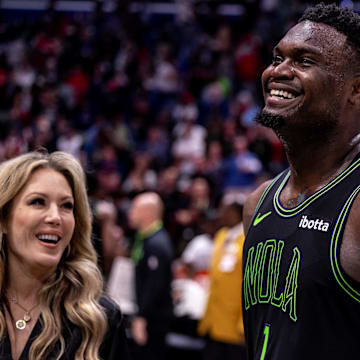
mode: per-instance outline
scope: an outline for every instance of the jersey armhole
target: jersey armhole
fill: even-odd
[[[347,200],[340,213],[336,222],[332,235],[330,245],[330,257],[331,269],[334,276],[337,282],[342,289],[351,297],[360,304],[360,285],[357,290],[352,283],[351,279],[344,271],[340,263],[340,258],[339,258],[341,242],[347,218],[350,212],[351,207],[355,199],[360,191],[360,184],[352,193]]]
[[[264,201],[267,195],[273,186],[281,176],[284,172],[282,172],[279,174],[267,185],[259,199],[256,206],[251,219],[250,224],[252,224],[257,213],[260,207]],[[250,227],[249,228],[250,230]]]

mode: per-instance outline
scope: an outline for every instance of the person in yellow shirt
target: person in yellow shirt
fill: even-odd
[[[206,338],[206,344],[204,350],[204,360],[241,360],[246,359],[245,339],[244,334],[242,310],[242,297],[241,293],[242,279],[242,252],[244,240],[244,234],[242,222],[242,205],[236,202],[222,206],[219,213],[220,220],[223,225],[214,236],[214,246],[210,268],[210,280],[209,295],[205,313],[198,326],[198,334]]]

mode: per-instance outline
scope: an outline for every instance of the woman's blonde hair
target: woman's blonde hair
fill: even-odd
[[[42,327],[42,332],[31,346],[29,359],[33,360],[44,359],[55,347],[60,349],[56,359],[60,359],[65,350],[65,340],[62,334],[63,326],[62,319],[66,319],[80,328],[82,333],[82,342],[75,356],[76,360],[84,359],[95,360],[99,359],[98,351],[106,330],[106,317],[104,311],[99,304],[99,298],[103,289],[103,281],[101,273],[97,266],[97,256],[91,240],[92,224],[92,216],[87,195],[85,174],[79,162],[71,155],[64,152],[57,152],[49,153],[34,151],[7,161],[0,165],[0,225],[6,224],[10,210],[12,201],[25,185],[34,171],[43,168],[50,168],[64,175],[72,189],[74,200],[74,210],[75,226],[74,233],[69,246],[65,251],[55,273],[51,274],[39,293],[39,303],[42,309],[41,317]],[[6,252],[6,246],[3,234],[0,228],[0,280],[1,296],[4,300],[7,277],[6,272],[7,265]],[[6,335],[6,323],[4,313],[0,310],[0,339]]]

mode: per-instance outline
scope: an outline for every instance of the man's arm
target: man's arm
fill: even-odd
[[[147,326],[147,322],[145,318],[138,316],[137,316],[133,318],[131,325],[131,330],[132,336],[134,340],[138,345],[143,346],[147,343],[148,339]]]
[[[158,297],[166,296],[168,276],[172,258],[165,250],[158,246],[148,246],[148,250],[146,255],[142,260],[148,271],[142,273],[143,275],[141,282],[141,296],[138,297],[138,314],[133,318],[131,326],[132,335],[135,342],[139,345],[143,346],[148,342],[147,317],[156,307],[156,301],[160,298]]]
[[[360,195],[358,195],[354,202],[351,209],[348,220],[346,224],[343,239],[341,246],[340,253],[340,260],[342,267],[347,274],[352,278],[358,282],[360,282],[360,215]]]
[[[262,194],[267,186],[270,182],[272,180],[269,180],[260,185],[254,192],[250,194],[246,201],[244,205],[243,216],[244,231],[246,235],[250,226],[250,223],[254,212],[258,202]]]

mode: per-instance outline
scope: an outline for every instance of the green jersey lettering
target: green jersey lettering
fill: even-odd
[[[288,313],[290,318],[295,322],[297,321],[297,315],[296,302],[298,283],[298,276],[301,256],[300,251],[297,247],[293,247],[293,255],[288,270],[287,274],[282,283],[285,283],[283,290],[279,289],[280,267],[283,257],[284,241],[280,240],[271,239],[258,243],[255,250],[255,245],[248,250],[246,264],[244,272],[243,287],[245,311],[259,303],[263,304],[268,303],[282,310],[283,312]]]
[[[272,287],[273,263],[275,254],[276,246],[276,240],[272,239],[266,241],[263,249],[261,258],[260,263],[260,269],[258,279],[258,293],[259,303],[268,303],[272,295]]]
[[[289,311],[289,315],[292,320],[296,322],[297,318],[296,311],[296,296],[298,284],[298,276],[300,260],[300,252],[297,248],[293,248],[293,256],[286,279],[286,283],[284,293],[284,301],[282,305],[282,309],[285,313],[288,304],[290,308]]]
[[[283,293],[282,293],[278,296],[277,297],[276,293],[278,282],[280,271],[280,265],[282,254],[282,253],[284,246],[284,241],[280,240],[277,244],[277,250],[275,262],[273,270],[274,275],[273,276],[273,291],[271,300],[271,304],[280,308],[283,301]]]
[[[257,302],[257,274],[259,269],[258,266],[259,260],[262,253],[263,244],[259,243],[256,250],[255,259],[254,258],[254,247],[250,248],[248,254],[243,281],[244,296],[245,302],[245,306],[246,310],[249,309],[250,305],[255,305]]]

